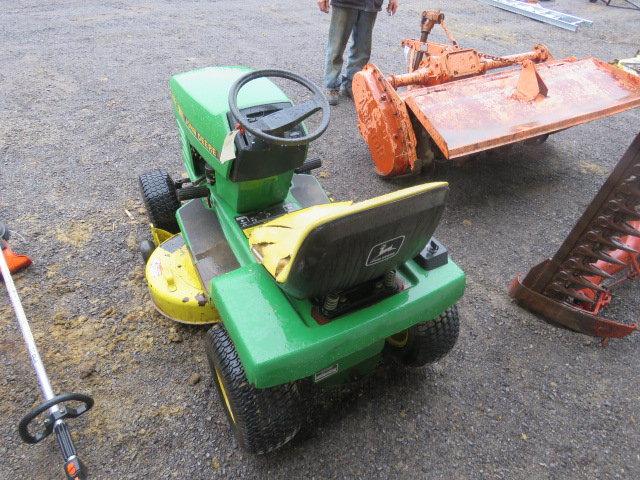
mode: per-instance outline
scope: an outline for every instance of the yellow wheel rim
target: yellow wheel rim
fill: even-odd
[[[217,379],[217,382],[219,386],[226,408],[234,424],[235,422],[235,418],[224,383],[223,384],[222,378],[217,368],[214,368]]]
[[[394,347],[399,348],[406,346],[409,337],[409,333],[408,329],[401,332],[395,334],[387,338],[387,343]]]

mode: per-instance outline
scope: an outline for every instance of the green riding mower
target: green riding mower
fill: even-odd
[[[328,125],[330,108],[320,89],[310,81],[289,72],[274,70],[253,71],[239,67],[204,68],[172,77],[170,84],[187,177],[176,181],[159,169],[140,175],[140,184],[152,226],[153,241],[142,242],[141,249],[146,262],[146,277],[154,303],[161,313],[178,322],[211,325],[206,335],[206,350],[213,381],[239,445],[252,453],[266,453],[288,442],[299,430],[302,417],[299,382],[336,384],[370,372],[385,356],[409,367],[419,367],[444,356],[457,341],[459,323],[456,302],[464,294],[465,274],[448,257],[446,248],[432,237],[442,215],[449,187],[443,182],[418,185],[357,203],[331,201],[310,171],[320,166],[320,162],[306,160],[309,143],[323,134]],[[286,79],[304,87],[313,94],[309,100],[294,104],[270,78]],[[317,128],[309,132],[302,121],[321,113]]]

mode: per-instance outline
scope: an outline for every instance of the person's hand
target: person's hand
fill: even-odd
[[[321,12],[328,13],[329,11],[329,0],[317,0],[317,3],[319,8]]]
[[[386,9],[388,14],[390,15],[394,15],[397,11],[399,4],[399,0],[388,0],[387,9]]]

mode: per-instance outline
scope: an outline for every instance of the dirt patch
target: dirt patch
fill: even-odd
[[[59,227],[56,231],[56,237],[58,241],[76,247],[80,247],[85,245],[92,239],[92,232],[94,227],[83,221],[78,222],[73,222],[69,225],[63,228]]]

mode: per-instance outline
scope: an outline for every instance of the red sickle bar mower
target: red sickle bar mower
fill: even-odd
[[[460,161],[469,155],[523,141],[542,142],[552,133],[640,106],[640,78],[595,58],[555,60],[545,45],[535,45],[531,52],[499,57],[460,46],[446,27],[443,14],[438,11],[424,11],[421,20],[421,38],[402,41],[407,55],[407,73],[386,76],[374,64],[369,64],[353,78],[353,94],[360,131],[369,148],[377,173],[384,177],[411,173],[415,174],[439,161]],[[434,25],[441,25],[449,40],[448,44],[427,41]]]
[[[83,480],[87,478],[86,469],[78,457],[68,428],[65,419],[76,418],[90,409],[94,402],[90,396],[77,393],[54,395],[52,387],[36,345],[25,313],[12,278],[11,274],[23,269],[31,264],[31,260],[26,256],[13,253],[8,245],[9,235],[9,229],[0,221],[0,277],[3,281],[7,290],[36,375],[42,395],[45,401],[23,417],[19,423],[18,430],[21,437],[25,443],[34,444],[39,443],[54,432],[64,460],[64,472],[68,480]],[[34,433],[30,427],[39,416],[46,412],[48,413],[39,430]],[[73,402],[73,407],[67,406]]]
[[[630,334],[638,328],[637,324],[626,324],[602,317],[601,312],[612,301],[612,288],[623,281],[640,278],[640,133],[638,135],[554,256],[532,268],[524,278],[516,277],[510,285],[509,293],[522,306],[552,322],[575,331],[602,338],[620,338]]]

